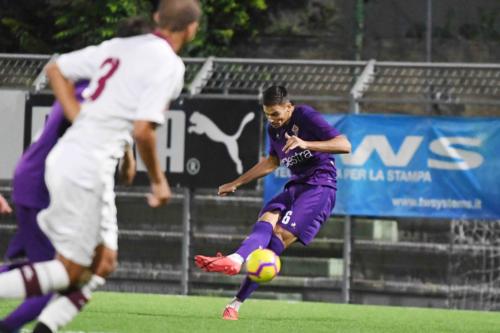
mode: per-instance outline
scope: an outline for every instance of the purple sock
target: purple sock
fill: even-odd
[[[36,319],[43,309],[51,299],[52,295],[46,295],[44,296],[34,297],[26,300],[3,320],[0,322],[2,327],[3,327],[9,331],[14,331],[21,328],[25,324],[31,321]]]
[[[239,301],[243,302],[258,288],[259,284],[255,282],[246,277],[241,285],[236,297]],[[273,234],[267,248],[272,250],[279,256],[283,252],[285,248],[283,243],[277,236]]]
[[[285,248],[284,244],[283,243],[280,238],[273,234],[267,248],[273,251],[278,256],[280,256],[283,252]]]
[[[250,234],[241,244],[236,253],[240,255],[245,261],[250,254],[250,253],[259,248],[266,248],[269,244],[271,237],[273,234],[273,225],[267,222],[259,221],[255,223],[255,224]]]

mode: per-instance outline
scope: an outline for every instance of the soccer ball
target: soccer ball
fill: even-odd
[[[247,273],[249,278],[253,281],[259,283],[263,283],[271,281],[280,271],[281,265],[280,258],[271,250],[269,249],[257,249],[251,253],[247,259],[246,264]]]

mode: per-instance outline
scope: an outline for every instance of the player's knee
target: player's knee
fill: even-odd
[[[280,212],[278,211],[269,211],[271,212],[266,212],[262,214],[259,218],[259,221],[263,222],[267,222],[271,224],[274,228],[275,227],[278,221],[280,216]]]
[[[88,270],[88,269],[58,254],[57,258],[63,265],[67,273],[70,287],[77,287],[80,285],[81,281],[85,279],[85,271]]]
[[[281,228],[276,228],[274,231],[274,236],[277,238],[284,244],[284,241],[282,233],[280,232],[281,230]]]
[[[274,231],[274,235],[283,243],[285,248],[289,246],[297,240],[297,237],[288,231],[278,225],[276,227]]]
[[[89,269],[85,269],[80,276],[78,282],[77,281],[77,286],[82,286],[88,283],[90,280],[92,276],[92,271]]]
[[[70,287],[78,287],[83,284],[90,279],[90,277],[87,272],[87,270],[79,267],[69,266],[71,267],[66,267],[66,270],[68,274],[69,282]]]

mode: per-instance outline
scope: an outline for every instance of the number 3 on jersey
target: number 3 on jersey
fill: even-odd
[[[100,65],[100,73],[102,73],[97,81],[97,86],[90,95],[90,100],[96,100],[100,96],[104,89],[107,81],[115,72],[119,66],[120,62],[119,58],[108,58]],[[88,89],[91,91],[93,89]]]
[[[282,219],[281,223],[284,225],[287,225],[289,223],[291,216],[293,212],[294,211],[291,210],[287,211]]]

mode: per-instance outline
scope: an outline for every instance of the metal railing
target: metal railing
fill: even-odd
[[[500,105],[500,65],[493,64],[445,63],[396,62],[358,61],[302,60],[225,58],[209,57],[207,58],[184,58],[186,68],[184,93],[190,95],[200,95],[206,97],[237,99],[258,98],[265,88],[274,84],[286,85],[293,97],[299,100],[332,101],[347,101],[351,103],[351,111],[359,107],[359,103],[372,102],[395,103],[412,103]],[[43,67],[53,56],[47,55],[0,54],[0,88],[25,89],[35,91],[43,90],[46,86],[42,72]]]

